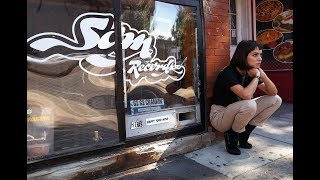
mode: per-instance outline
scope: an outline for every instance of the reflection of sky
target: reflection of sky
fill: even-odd
[[[154,16],[153,21],[151,24],[151,28],[153,26],[151,29],[151,34],[156,36],[161,35],[167,37],[165,38],[169,38],[172,37],[171,30],[175,22],[176,17],[178,12],[178,7],[179,6],[166,3],[156,1],[155,4],[155,12]]]

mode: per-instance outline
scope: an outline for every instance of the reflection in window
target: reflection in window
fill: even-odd
[[[132,56],[144,47],[141,45],[140,49],[126,48],[124,54],[126,74],[127,105],[129,114],[135,113],[130,108],[130,102],[137,102],[133,100],[164,98],[164,105],[153,109],[158,110],[164,108],[168,108],[191,105],[195,105],[195,83],[194,79],[196,75],[196,38],[195,34],[196,22],[196,9],[192,7],[175,5],[157,1],[150,0],[138,1],[122,1],[122,22],[127,23],[131,28],[132,34],[128,35],[130,31],[127,27],[123,41],[127,41],[129,36],[134,39],[133,46],[135,41],[139,41],[137,37],[141,38],[139,42],[145,45],[151,42],[148,57],[142,58],[139,54]],[[172,67],[167,69],[165,67]]]
[[[100,37],[108,31],[112,32],[113,18],[112,14],[94,15],[94,13],[112,13],[112,0],[107,0],[95,1],[96,4],[82,1],[64,2],[52,0],[42,3],[40,7],[37,1],[28,1],[28,27],[27,29],[28,39],[32,39],[33,45],[28,42],[27,61],[27,142],[28,160],[39,159],[46,159],[47,157],[58,156],[68,153],[77,153],[103,147],[111,146],[119,142],[118,126],[116,109],[115,104],[115,84],[114,75],[104,76],[98,76],[93,74],[105,74],[114,71],[114,67],[99,67],[97,62],[104,56],[93,56],[89,59],[90,55],[97,54],[101,54],[102,51],[97,46],[79,50],[89,40],[96,38],[97,41],[91,43],[99,43],[96,37]],[[80,22],[89,22],[93,16],[98,19],[105,18],[109,18],[110,22],[104,31],[95,29],[89,33],[83,35],[84,29],[94,23],[84,23],[80,26],[77,17],[89,12],[93,13],[78,19]],[[45,47],[49,46],[59,41],[69,45],[67,46],[56,46],[46,49]],[[114,46],[104,50],[105,53],[114,51]],[[51,35],[46,36],[52,32],[61,34],[61,37]],[[49,56],[55,54],[63,54],[64,56]],[[71,41],[72,38],[77,38],[77,41]],[[52,43],[45,41],[50,38]],[[74,22],[77,22],[74,27],[72,26]],[[114,40],[113,35],[109,39]]]

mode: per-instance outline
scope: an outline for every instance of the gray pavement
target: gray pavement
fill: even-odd
[[[161,161],[145,166],[105,177],[100,179],[121,179],[125,180],[134,179],[173,180],[188,179],[233,179],[237,180],[264,179],[280,179],[282,180],[293,179],[293,105],[289,103],[283,103],[281,107],[273,114],[263,127],[257,127],[252,133],[249,140],[253,145],[253,149],[241,149],[241,155],[231,155],[226,152],[224,140],[219,139],[213,144],[207,147],[191,152],[182,155],[170,157]]]

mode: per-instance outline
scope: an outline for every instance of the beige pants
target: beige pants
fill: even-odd
[[[282,102],[281,97],[277,95],[273,96],[264,95],[250,100],[242,100],[231,104],[226,107],[218,105],[213,104],[211,107],[210,116],[210,121],[213,127],[220,132],[224,132],[232,128],[236,132],[240,133],[245,131],[245,127],[248,123],[255,126],[262,126],[265,121],[279,108]]]

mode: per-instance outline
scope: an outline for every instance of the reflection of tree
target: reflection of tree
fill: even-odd
[[[193,73],[193,61],[192,61],[195,57],[195,49],[196,51],[195,44],[195,18],[194,13],[195,15],[194,9],[190,8],[184,8],[180,6],[179,7],[179,12],[178,12],[174,27],[172,28],[171,32],[174,38],[173,39],[175,45],[179,47],[182,47],[182,58],[183,60],[186,56],[188,60],[185,65],[186,71],[188,75],[185,76],[184,80],[185,80],[184,84],[185,88],[193,85],[192,79],[193,81],[192,71]]]
[[[195,29],[196,25],[195,14],[195,9],[193,8],[175,5],[178,12],[176,17],[168,17],[171,18],[176,18],[175,23],[171,30],[172,37],[171,40],[164,37],[158,36],[156,45],[157,49],[157,57],[161,59],[167,59],[170,49],[176,49],[183,50],[175,57],[179,57],[178,62],[180,62],[187,57],[187,62],[186,60],[185,66],[187,73],[183,81],[179,82],[185,85],[182,86],[186,88],[193,85],[193,66],[194,60],[196,56],[195,39]],[[152,31],[156,24],[151,27],[151,23],[158,23],[152,20],[155,14],[155,1],[145,0],[138,1],[128,0],[121,0],[122,12],[122,21],[130,24],[134,28],[138,30],[147,30]]]
[[[125,0],[121,3],[123,11],[122,16],[122,20],[125,22],[129,23],[130,25],[136,29],[141,30],[145,30],[149,29],[150,25],[150,21],[151,15],[154,11],[155,7],[155,1],[145,0],[138,0],[140,1],[132,0]]]
[[[175,45],[182,47],[185,36],[186,35],[191,37],[191,39],[193,39],[195,34],[194,35],[194,31],[185,32],[186,28],[190,29],[190,25],[194,27],[195,19],[193,9],[185,8],[184,8],[180,6],[177,8],[179,8],[176,20],[174,25],[171,31],[172,36],[174,37],[173,40]]]

